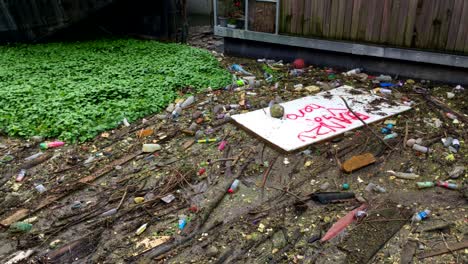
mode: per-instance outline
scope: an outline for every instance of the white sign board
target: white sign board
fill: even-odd
[[[363,120],[367,123],[372,123],[411,109],[409,106],[391,103],[391,105],[383,98],[349,86],[343,86],[332,90],[319,93],[315,95],[302,98],[281,104],[285,110],[285,116],[281,119],[274,118],[270,116],[269,108],[265,108],[247,113],[232,116],[234,121],[273,144],[287,151],[292,151],[306,146],[313,143],[336,136],[350,130],[363,126],[362,122],[347,109],[340,96],[346,100],[352,110]]]

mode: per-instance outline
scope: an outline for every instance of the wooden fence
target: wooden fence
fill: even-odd
[[[365,42],[386,45],[460,53],[468,53],[468,0],[281,0],[280,34],[297,35],[307,37]]]

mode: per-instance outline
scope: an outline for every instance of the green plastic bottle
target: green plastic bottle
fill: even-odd
[[[29,232],[32,228],[33,225],[29,223],[23,222],[16,222],[11,225],[10,226],[9,231],[13,233],[25,233]]]

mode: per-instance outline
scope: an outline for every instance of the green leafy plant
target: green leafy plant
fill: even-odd
[[[191,87],[199,91],[208,87],[217,88],[223,87],[230,82],[230,75],[226,70],[221,68],[217,60],[207,51],[178,44],[167,44],[151,41],[144,41],[128,39],[104,40],[74,43],[56,43],[33,45],[0,46],[0,129],[11,136],[29,137],[35,135],[62,139],[71,142],[84,141],[94,137],[100,132],[117,127],[125,117],[130,122],[161,110],[177,96],[177,91],[182,88]]]

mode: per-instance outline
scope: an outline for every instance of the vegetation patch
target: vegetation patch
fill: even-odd
[[[177,96],[178,89],[190,87],[200,91],[210,86],[214,89],[222,87],[230,82],[230,74],[220,66],[217,60],[207,51],[178,44],[167,44],[151,41],[125,40],[104,40],[74,43],[56,43],[33,45],[0,46],[0,130],[11,136],[28,137],[38,135],[50,138],[58,138],[71,142],[84,141],[94,137],[100,132],[114,128],[126,117],[130,122],[161,110]]]

